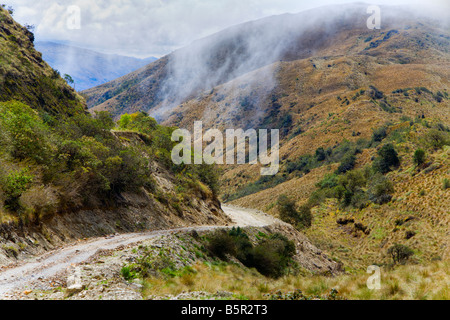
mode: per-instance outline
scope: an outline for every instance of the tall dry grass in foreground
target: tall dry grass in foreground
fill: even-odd
[[[301,289],[306,296],[326,296],[333,288],[338,290],[340,297],[346,299],[371,300],[419,300],[423,299],[436,300],[446,300],[450,299],[449,287],[450,283],[450,273],[448,261],[437,261],[427,266],[411,265],[398,266],[390,270],[381,269],[381,290],[368,290],[366,283],[370,275],[362,272],[334,277],[314,276],[299,276],[289,275],[275,280],[262,276],[254,270],[245,269],[236,265],[224,264],[214,264],[198,263],[193,266],[193,271],[180,274],[171,278],[148,278],[144,284],[144,297],[159,297],[164,298],[165,295],[177,295],[183,292],[202,291],[213,294],[219,291],[233,292],[235,298],[255,300],[268,298],[267,294],[274,293],[278,291],[287,292]]]

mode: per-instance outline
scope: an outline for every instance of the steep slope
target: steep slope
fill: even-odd
[[[293,15],[288,14],[266,18],[236,26],[195,42],[191,45],[176,51],[141,70],[101,86],[85,91],[89,108],[96,110],[108,110],[116,116],[126,112],[146,111],[159,120],[165,120],[173,107],[186,101],[209,93],[211,89],[243,75],[248,78],[242,82],[248,85],[256,79],[258,85],[264,80],[264,92],[276,85],[272,63],[281,61],[294,61],[314,57],[332,57],[353,55],[375,57],[381,50],[390,56],[385,58],[390,62],[406,62],[401,49],[418,40],[416,31],[412,36],[415,38],[397,45],[397,53],[390,53],[382,50],[396,33],[396,29],[419,31],[423,28],[415,23],[416,17],[414,13],[402,8],[392,7],[383,7],[383,31],[367,30],[366,21],[368,17],[366,12],[367,6],[362,4],[353,4],[342,6],[331,6],[319,8]],[[262,97],[260,92],[256,92],[254,104],[260,104],[271,96],[267,93]],[[428,24],[423,29],[439,27],[428,19],[421,19]],[[435,38],[445,46],[445,39]],[[248,73],[260,69],[257,74]],[[380,37],[381,32],[386,33]],[[347,82],[357,81],[351,79]]]
[[[33,45],[33,35],[14,21],[6,10],[0,8],[0,45],[1,49],[0,80],[2,84],[0,93],[0,265],[4,265],[81,238],[141,230],[160,229],[177,226],[226,224],[229,220],[222,211],[216,195],[202,176],[207,176],[211,169],[207,167],[187,168],[174,167],[168,160],[172,146],[170,139],[171,129],[157,125],[154,120],[143,114],[134,122],[141,123],[146,133],[136,131],[112,131],[115,124],[109,116],[101,113],[92,117],[86,110],[84,100],[43,60]]]
[[[185,100],[190,96],[218,85],[279,60],[292,60],[309,57],[324,49],[339,43],[355,29],[365,27],[367,15],[365,5],[346,5],[325,7],[293,15],[288,14],[266,18],[236,26],[195,42],[191,45],[174,52],[143,69],[112,82],[85,92],[89,108],[93,106],[97,110],[109,110],[115,115],[139,110],[162,115],[165,110],[156,113],[155,108],[162,107],[170,107]],[[386,13],[386,20],[390,19]]]
[[[142,59],[117,55],[104,54],[90,50],[81,48],[75,46],[43,41],[35,44],[37,50],[41,52],[45,61],[51,66],[62,74],[68,74],[73,78],[76,91],[85,90],[103,84],[132,72],[156,60],[154,57]]]
[[[33,46],[34,36],[31,32],[14,21],[7,11],[2,8],[0,16],[0,101],[6,101],[14,99],[21,101],[37,109],[53,114],[72,114],[83,112],[85,103],[83,99],[42,59],[42,55]]]

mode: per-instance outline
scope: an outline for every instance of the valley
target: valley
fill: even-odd
[[[76,288],[76,283],[67,283],[67,278],[74,269],[79,268],[90,271],[95,267],[95,263],[104,255],[117,257],[114,260],[105,265],[105,261],[101,262],[103,269],[108,269],[116,274],[119,285],[126,286],[126,281],[117,276],[120,272],[118,266],[127,262],[123,255],[117,255],[125,249],[141,248],[144,244],[148,246],[162,241],[166,244],[163,248],[169,250],[168,244],[173,237],[187,236],[193,232],[202,234],[223,228],[230,229],[234,227],[249,228],[254,227],[262,230],[272,227],[276,229],[283,227],[284,223],[261,212],[233,207],[223,207],[224,211],[232,221],[229,226],[203,226],[169,229],[138,233],[117,234],[104,237],[80,240],[39,256],[33,257],[16,264],[3,266],[0,270],[0,298],[13,299],[31,298],[50,299],[58,298],[50,293],[55,290],[50,289],[48,296],[41,294],[42,288],[53,288],[55,282],[62,285],[56,291],[57,295],[70,296],[88,289],[81,285],[81,275],[80,279],[80,287]],[[313,246],[298,254],[303,255],[304,263],[310,263],[316,259],[316,266],[323,264],[323,268],[337,269],[335,265],[324,257],[315,258],[308,250],[317,251]],[[179,253],[180,248],[176,245],[171,245],[172,249]],[[118,289],[113,286],[109,293],[115,295],[114,289]],[[137,298],[132,293],[125,298]],[[298,239],[309,242],[297,234]],[[107,281],[112,280],[108,277],[102,276]],[[98,290],[95,286],[89,290]],[[284,227],[291,231],[288,225]],[[66,289],[61,288],[65,283]],[[93,279],[83,281],[94,281]]]
[[[366,3],[324,6],[292,14],[276,15],[238,24],[197,40],[154,61],[106,57],[93,52],[40,43],[43,50],[84,61],[74,64],[78,83],[102,80],[100,84],[79,92],[35,46],[33,33],[15,21],[11,12],[2,5],[0,19],[0,299],[11,300],[265,300],[310,300],[417,299],[449,300],[450,278],[448,264],[450,257],[450,30],[447,22],[405,6],[381,6],[383,20],[382,29],[367,29]],[[225,154],[230,130],[243,136],[244,147]],[[381,270],[381,286],[377,291],[368,287],[368,268]],[[271,132],[271,153],[260,143],[269,139],[255,133]],[[218,157],[226,154],[227,161],[209,162],[202,152]],[[202,135],[214,136],[214,151]],[[252,151],[261,153],[252,164]]]

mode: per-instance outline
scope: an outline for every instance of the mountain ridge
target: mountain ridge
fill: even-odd
[[[333,54],[328,48],[336,47],[350,35],[360,31],[368,37],[377,30],[369,30],[366,25],[367,13],[365,4],[339,6],[327,6],[299,13],[268,17],[234,26],[205,38],[195,41],[189,46],[179,49],[148,66],[140,72],[131,73],[116,81],[85,91],[89,108],[96,110],[110,110],[116,117],[125,112],[146,111],[159,120],[167,120],[166,111],[199,94],[204,90],[209,90],[245,74],[281,60],[288,61],[320,55]],[[390,29],[414,22],[414,15],[405,8],[394,8],[382,7],[384,29]],[[348,54],[344,49],[340,54]],[[398,19],[399,15],[407,18]],[[266,75],[270,82],[270,75]]]

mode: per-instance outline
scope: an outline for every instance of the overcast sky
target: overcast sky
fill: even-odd
[[[58,0],[3,0],[15,9],[14,18],[22,24],[32,24],[36,26],[35,33],[37,41],[49,40],[47,41],[69,42],[78,46],[92,49],[103,52],[142,57],[154,56],[159,57],[188,44],[195,40],[216,32],[233,25],[267,16],[285,13],[296,13],[304,10],[329,4],[356,2],[348,1],[317,0],[313,1],[295,0]],[[369,4],[410,4],[431,3],[449,8],[449,0],[374,0]],[[76,12],[68,10],[71,5],[80,9],[80,26],[77,30]]]

